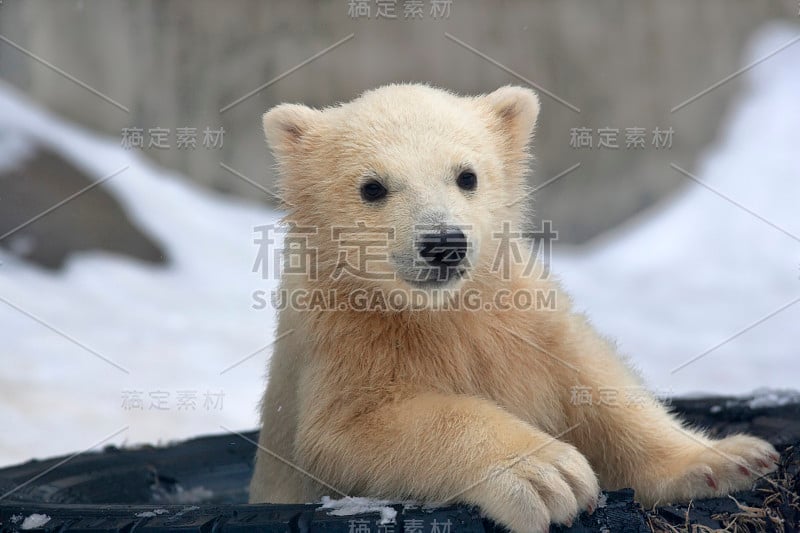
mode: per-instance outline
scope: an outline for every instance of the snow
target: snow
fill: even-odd
[[[52,519],[49,516],[45,514],[34,513],[26,517],[20,526],[22,530],[27,530],[32,529],[39,528],[43,526]]]
[[[782,407],[788,405],[792,405],[800,403],[800,392],[796,390],[784,389],[773,389],[761,388],[754,391],[750,396],[727,399],[719,404],[713,405],[709,409],[711,413],[719,413],[727,409],[741,409],[745,407],[749,409],[758,409]]]
[[[10,154],[0,153],[0,161],[22,160],[35,144],[57,151],[97,180],[123,167],[129,168],[103,185],[120,202],[139,227],[168,250],[169,266],[158,267],[103,253],[84,253],[70,261],[61,274],[32,267],[0,249],[0,316],[5,372],[0,373],[0,420],[10,438],[0,439],[0,465],[73,452],[110,444],[156,443],[223,431],[220,426],[245,431],[258,426],[257,403],[264,386],[264,373],[274,329],[274,311],[252,309],[252,291],[274,289],[275,282],[251,271],[256,255],[253,227],[277,221],[278,213],[254,202],[237,201],[198,188],[181,177],[153,165],[138,153],[120,148],[118,140],[98,137],[45,113],[11,89],[0,85],[0,138]],[[163,409],[151,409],[151,393],[169,393]],[[144,402],[140,411],[122,403],[133,395]],[[25,314],[33,315],[77,342],[73,343]],[[225,369],[263,348],[259,353],[223,374]],[[194,406],[180,399],[194,396]]]
[[[602,492],[598,498],[597,507],[598,509],[605,508],[607,505],[607,501],[608,497],[607,493],[603,492]]]
[[[148,511],[136,513],[135,516],[141,518],[150,518],[155,517],[159,515],[164,514],[170,512],[166,509],[160,508],[152,511]]]
[[[337,516],[348,516],[360,514],[376,512],[381,514],[380,524],[386,524],[395,522],[397,511],[391,505],[397,504],[397,502],[360,497],[345,497],[338,499],[332,499],[324,495],[322,499],[320,509],[330,510],[329,514]]]
[[[256,406],[264,387],[265,366],[274,334],[274,311],[253,309],[253,292],[273,290],[276,281],[251,272],[256,255],[253,227],[275,222],[280,214],[260,204],[217,195],[119,146],[119,140],[97,136],[46,113],[11,89],[0,84],[0,163],[13,166],[28,157],[35,145],[48,146],[96,179],[127,168],[102,186],[120,202],[136,225],[169,252],[169,265],[160,268],[106,253],[84,253],[73,257],[62,272],[54,273],[34,267],[0,249],[0,318],[5,369],[0,375],[0,422],[10,438],[0,439],[0,465],[101,447],[110,444],[158,443],[204,434],[256,428],[258,421]],[[800,383],[797,325],[800,321],[800,304],[791,306],[680,369],[675,369],[800,296],[800,247],[797,240],[687,179],[684,188],[670,201],[587,248],[560,253],[552,263],[579,309],[586,311],[600,331],[614,339],[659,395],[701,392],[744,394],[758,387],[793,389]],[[718,141],[696,167],[686,168],[704,182],[794,235],[800,235],[800,168],[795,131],[800,115],[800,46],[792,46],[744,74],[742,98],[731,107]],[[793,38],[798,29],[774,26],[758,35],[743,65]],[[142,410],[123,407],[128,391],[138,391],[144,403]],[[181,391],[195,391],[196,408],[178,408]],[[151,408],[153,392],[169,393],[166,410]],[[223,406],[204,406],[206,393],[222,393]],[[47,329],[29,314],[64,334]]]
[[[639,369],[647,384],[661,395],[700,392],[742,394],[761,386],[798,389],[800,378],[797,326],[800,322],[800,301],[733,338],[746,328],[800,298],[800,159],[798,155],[796,127],[800,124],[800,46],[793,45],[743,75],[744,94],[732,105],[718,141],[695,168],[685,168],[681,161],[674,162],[709,186],[792,234],[786,234],[690,180],[676,197],[587,249],[554,257],[553,265],[580,310],[585,311],[600,331],[617,342],[619,347]],[[799,34],[797,26],[772,26],[757,35],[743,64],[764,56]],[[713,91],[703,98],[713,98]]]
[[[162,503],[177,504],[184,504],[201,503],[209,501],[214,497],[214,492],[202,486],[197,486],[187,490],[183,488],[180,484],[176,484],[175,492],[169,492],[159,489],[153,490],[153,501],[157,501]]]
[[[170,520],[175,520],[189,512],[198,510],[201,508],[198,506],[189,506],[183,508],[177,513],[170,518]]]
[[[798,403],[800,403],[800,392],[793,390],[777,390],[761,389],[756,391],[753,398],[749,400],[748,404],[750,408],[756,409],[760,408],[777,407]]]

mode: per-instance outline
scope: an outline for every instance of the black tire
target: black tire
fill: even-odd
[[[480,533],[500,529],[482,518],[477,509],[459,506],[427,510],[396,505],[397,521],[391,528],[378,527],[378,513],[355,516],[332,516],[316,504],[294,505],[247,505],[247,485],[251,476],[257,432],[202,437],[160,448],[120,449],[108,446],[104,451],[30,462],[0,470],[0,531],[20,531],[25,519],[36,513],[50,517],[37,531],[129,532],[134,531],[318,531],[352,533]],[[800,404],[795,401],[776,406],[759,406],[746,398],[709,398],[674,401],[674,409],[692,422],[709,428],[715,435],[744,431],[766,438],[785,452],[781,471],[787,490],[800,490],[796,465],[800,440]],[[584,514],[570,527],[559,531],[649,531],[660,522],[682,527],[686,519],[686,506],[661,507],[656,513],[643,511],[633,500],[632,490],[608,493],[607,502],[591,516]],[[690,515],[692,522],[720,528],[721,522],[710,517],[738,511],[732,500],[724,498],[694,502]],[[736,495],[739,500],[754,506],[764,505],[764,494],[754,491]],[[792,506],[787,504],[781,515],[788,527],[796,527],[800,517],[791,514]]]

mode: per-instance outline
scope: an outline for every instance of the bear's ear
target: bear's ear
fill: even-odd
[[[510,150],[517,152],[524,152],[533,133],[540,108],[539,99],[535,92],[526,88],[515,86],[504,86],[489,94],[482,97],[489,107],[492,114],[493,125],[506,137]]]
[[[281,159],[291,155],[297,151],[300,141],[319,118],[322,112],[299,104],[281,104],[271,109],[263,115],[263,128],[269,146],[277,158]]]

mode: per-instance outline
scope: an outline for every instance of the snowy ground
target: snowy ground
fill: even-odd
[[[762,386],[800,389],[800,256],[800,152],[796,130],[800,124],[800,43],[786,49],[746,73],[744,93],[723,122],[723,133],[696,168],[687,168],[678,160],[675,164],[702,180],[706,188],[687,178],[685,189],[667,205],[654,209],[588,249],[554,259],[554,268],[575,298],[578,307],[586,311],[600,330],[618,341],[621,350],[639,367],[647,382],[660,393],[717,392],[740,393]],[[798,36],[798,28],[773,27],[756,38],[748,54],[754,60],[763,57]],[[763,318],[765,322],[743,331]],[[766,318],[788,304],[786,309]]]
[[[253,227],[275,221],[278,214],[259,205],[217,196],[119,147],[119,140],[99,138],[43,112],[12,91],[0,85],[0,165],[21,159],[32,140],[56,150],[97,179],[128,166],[104,186],[120,201],[138,225],[167,249],[172,262],[168,268],[153,267],[104,254],[82,254],[57,274],[33,268],[0,251],[0,343],[5,371],[0,373],[0,464],[87,449],[99,443],[151,443],[222,431],[221,426],[239,430],[257,426],[257,405],[275,320],[271,312],[252,309],[252,291],[272,289],[272,282],[251,271],[256,254]],[[649,385],[660,393],[714,392],[743,393],[759,387],[800,388],[800,354],[798,348],[799,302],[674,373],[674,369],[800,297],[800,176],[796,128],[800,121],[800,45],[790,47],[746,74],[748,88],[726,121],[725,133],[697,168],[686,168],[713,188],[785,230],[787,234],[691,181],[674,201],[588,248],[555,257],[554,266],[581,309],[586,310],[600,330],[614,338],[641,370]],[[749,54],[760,58],[798,33],[778,28],[762,35]]]
[[[121,149],[118,140],[99,138],[41,112],[8,89],[0,91],[0,147],[24,156],[23,146],[32,139],[62,153],[91,176],[104,177],[124,167],[130,167],[103,185],[120,200],[135,223],[165,246],[172,262],[168,268],[150,266],[105,254],[84,254],[70,262],[63,273],[54,274],[22,263],[0,250],[0,317],[4,371],[0,375],[0,464],[85,449],[113,434],[109,444],[155,442],[221,431],[220,426],[238,430],[257,427],[256,408],[269,349],[265,348],[226,373],[222,371],[268,345],[273,336],[273,313],[251,309],[251,294],[256,290],[270,290],[272,282],[251,271],[256,255],[253,227],[274,222],[278,214],[260,205],[231,200],[200,189],[180,177],[156,167],[133,151]],[[75,340],[68,340],[27,315],[32,315]],[[137,397],[142,401],[142,409],[136,409]]]

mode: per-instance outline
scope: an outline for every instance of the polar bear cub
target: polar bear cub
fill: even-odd
[[[307,268],[297,268],[288,245],[276,342],[262,407],[262,427],[250,502],[312,502],[326,493],[476,504],[488,516],[517,532],[547,530],[550,523],[569,523],[581,511],[595,508],[600,489],[635,488],[637,499],[646,505],[724,494],[751,485],[755,478],[773,470],[779,455],[768,442],[741,434],[717,440],[684,425],[649,394],[611,346],[571,309],[570,299],[547,276],[545,265],[528,257],[535,246],[526,229],[530,219],[525,210],[528,148],[540,108],[536,94],[525,88],[506,86],[484,96],[464,97],[428,86],[407,84],[379,87],[348,103],[321,110],[284,103],[262,117],[267,140],[279,164],[281,194],[286,206],[286,238],[301,244]]]

